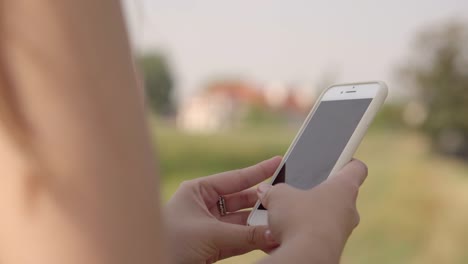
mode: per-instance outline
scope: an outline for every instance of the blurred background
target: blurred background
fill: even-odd
[[[357,156],[368,164],[371,173],[362,189],[358,205],[363,221],[350,239],[343,256],[343,263],[468,263],[468,0],[372,1],[368,0],[346,1],[329,0],[249,1],[244,0],[232,1],[206,0],[193,1],[125,0],[124,4],[132,43],[137,53],[140,77],[145,80],[155,139],[163,180],[164,199],[168,199],[183,180],[247,166],[272,156],[283,155],[321,91],[331,84],[379,79],[386,81],[390,89],[390,96],[359,149]],[[221,262],[224,263],[252,263],[263,255],[260,251]]]

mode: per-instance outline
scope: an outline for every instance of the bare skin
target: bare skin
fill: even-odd
[[[170,247],[175,263],[212,263],[218,260],[257,249],[274,253],[261,263],[339,263],[342,251],[347,239],[360,220],[355,204],[359,188],[367,175],[367,168],[362,162],[355,160],[348,164],[338,173],[318,186],[308,191],[297,190],[284,184],[272,186],[268,184],[260,184],[256,191],[249,187],[269,177],[275,170],[281,160],[277,157],[241,170],[227,172],[183,183],[168,204],[166,210]],[[269,219],[269,226],[244,227],[249,211],[236,210],[253,207],[257,199],[257,195],[268,209]],[[226,206],[231,213],[221,217],[215,205],[219,195],[226,195]]]
[[[165,211],[169,230],[168,235],[175,263],[213,263],[218,260],[246,253],[259,248],[267,252],[279,245],[264,235],[268,228],[267,226],[245,226],[250,210],[243,210],[254,206],[257,200],[256,189],[251,187],[270,177],[279,165],[281,158],[276,157],[247,168],[223,173],[185,182],[180,187],[168,203]],[[228,214],[224,216],[220,215],[216,203],[220,195],[224,195]]]
[[[20,151],[12,138],[14,134],[2,125],[0,129],[0,158],[3,164],[0,197],[0,263],[152,263],[163,260],[162,223],[159,206],[158,180],[155,176],[154,157],[132,65],[132,58],[118,1],[51,1],[1,0],[1,56],[9,82],[2,82],[2,89],[8,89],[14,93],[13,99],[28,132],[28,155]]]
[[[2,175],[0,185],[0,264],[45,263],[184,263],[188,260],[204,263],[256,249],[268,250],[280,243],[280,247],[264,261],[283,264],[286,259],[295,259],[294,263],[336,263],[346,240],[356,223],[355,196],[364,170],[345,168],[338,179],[351,179],[331,181],[307,192],[279,186],[259,194],[270,211],[270,233],[265,226],[253,230],[245,225],[246,213],[236,212],[240,209],[251,207],[256,193],[248,188],[268,177],[278,160],[272,160],[244,170],[244,178],[254,179],[247,184],[229,172],[185,183],[163,211],[159,199],[159,180],[154,161],[146,119],[132,64],[132,58],[119,2],[107,0],[53,1],[0,0],[0,101],[0,159],[2,163]],[[216,214],[212,204],[218,194],[230,197],[229,207],[233,215],[222,217]],[[179,220],[185,218],[198,220],[188,229],[199,231],[179,234],[175,231],[187,230],[187,223]],[[177,236],[183,236],[191,250],[180,252]],[[298,198],[308,200],[309,206],[286,206],[285,202],[296,203]],[[319,232],[308,225],[311,217],[321,228]],[[193,190],[212,190],[205,193],[198,193]],[[163,224],[163,214],[168,223],[166,229]],[[198,207],[192,207],[194,201],[198,201]]]
[[[356,208],[356,201],[359,189],[367,175],[367,168],[361,161],[355,160],[348,164],[340,171],[321,184],[308,191],[297,190],[283,183],[272,187],[268,185],[259,185],[258,194],[264,206],[268,209],[269,225],[273,239],[282,245],[269,257],[261,263],[339,263],[342,251],[348,238],[359,222],[359,215]]]

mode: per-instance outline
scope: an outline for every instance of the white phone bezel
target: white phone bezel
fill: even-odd
[[[270,183],[271,185],[278,174],[281,167],[283,166],[292,150],[308,124],[311,118],[322,101],[350,100],[359,99],[372,98],[371,102],[344,149],[328,177],[333,175],[351,160],[353,156],[364,136],[370,124],[387,97],[388,91],[387,85],[383,82],[379,81],[371,81],[373,82],[351,83],[333,85],[323,91],[313,108],[308,115],[295,138],[285,154],[281,163],[271,178]],[[247,220],[247,224],[252,226],[268,224],[267,214],[267,210],[258,210],[260,203],[258,200]]]

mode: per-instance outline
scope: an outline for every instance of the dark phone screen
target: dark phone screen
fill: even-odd
[[[286,183],[294,187],[301,189],[309,189],[319,184],[327,178],[332,170],[341,154],[367,109],[372,99],[364,99],[343,100],[331,101],[322,101],[314,114],[305,128],[302,134],[286,159],[273,183]],[[259,209],[265,209],[260,205]]]

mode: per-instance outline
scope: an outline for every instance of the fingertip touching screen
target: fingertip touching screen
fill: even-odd
[[[328,177],[371,102],[372,98],[329,101],[322,101],[318,107],[287,157],[278,174],[273,183],[286,183],[294,187],[301,189],[309,189],[321,183]],[[259,209],[266,209],[260,205]]]

